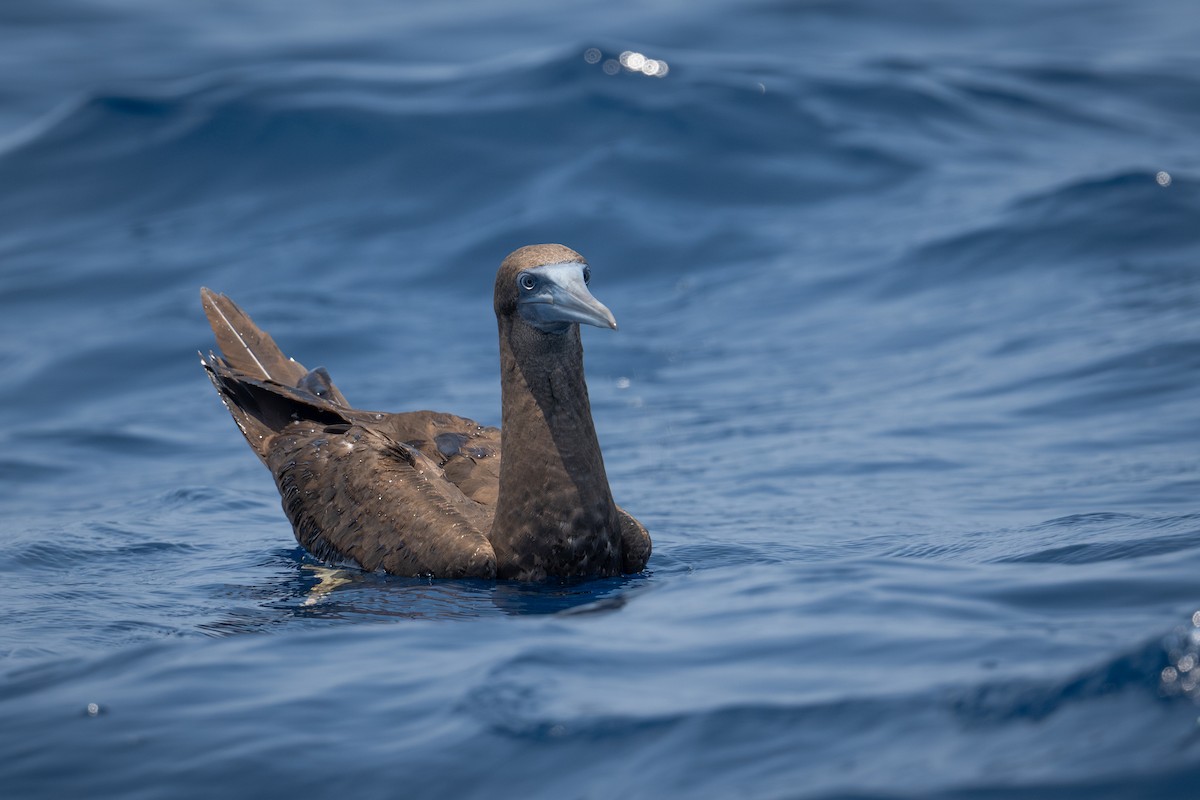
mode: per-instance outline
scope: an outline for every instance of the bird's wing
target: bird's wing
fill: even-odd
[[[289,357],[229,298],[202,288],[203,305],[222,352],[201,361],[247,441],[272,472],[283,499],[284,509],[301,544],[322,559],[353,561],[367,570],[382,569],[392,574],[495,577],[495,556],[486,534],[490,530],[499,481],[500,433],[467,419],[433,412],[388,414],[352,409],[323,368],[309,371]]]
[[[486,535],[491,519],[490,511],[464,495],[435,462],[415,448],[395,440],[379,430],[354,423],[323,424],[301,420],[286,427],[269,443],[267,461],[283,499],[283,507],[301,544],[320,559],[353,561],[365,569],[412,576],[431,575],[442,577],[495,577],[495,557]]]
[[[402,442],[418,450],[436,463],[444,472],[448,480],[455,484],[466,496],[489,509],[494,508],[498,495],[501,454],[501,434],[498,428],[483,426],[470,419],[450,414],[430,411],[417,411],[390,415],[368,415],[367,424],[372,423],[370,417],[376,417],[381,430],[395,441]]]

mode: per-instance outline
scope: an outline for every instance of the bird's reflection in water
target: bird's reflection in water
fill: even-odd
[[[642,576],[622,576],[614,578],[543,583],[496,582],[492,586],[491,599],[497,609],[508,615],[532,615],[596,613],[616,610],[624,606],[630,596],[648,583]]]
[[[488,580],[463,580],[404,578],[321,564],[298,548],[289,553],[287,573],[271,606],[300,618],[349,620],[366,617],[401,617],[415,619],[471,618],[498,615],[541,615],[598,613],[620,609],[631,595],[648,587],[649,582],[645,576],[626,576],[606,579],[558,581],[539,583],[500,582]]]

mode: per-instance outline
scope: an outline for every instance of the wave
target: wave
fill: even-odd
[[[882,289],[892,295],[976,281],[1007,279],[1038,271],[1065,272],[1094,279],[1099,273],[1117,274],[1131,264],[1185,263],[1194,254],[1196,243],[1190,227],[1200,213],[1200,182],[1188,175],[1172,175],[1170,185],[1164,188],[1153,168],[1072,180],[1016,200],[992,222],[911,249],[887,275]]]
[[[499,254],[531,241],[570,241],[608,268],[615,281],[649,272],[672,277],[682,263],[709,270],[777,247],[769,240],[750,241],[741,231],[764,211],[818,203],[906,180],[917,168],[889,147],[855,141],[787,95],[762,94],[748,77],[714,69],[653,81],[606,75],[562,51],[516,65],[503,62],[431,74],[422,70],[359,70],[335,66],[221,73],[161,89],[92,95],[63,112],[32,138],[0,154],[0,182],[10,189],[0,201],[0,245],[8,301],[82,294],[126,303],[133,283],[146,309],[181,306],[182,285],[233,285],[247,273],[275,275],[270,294],[292,309],[340,292],[344,252],[355,252],[354,271],[399,297],[427,285],[446,286],[445,269],[454,264],[479,268],[478,287]],[[144,286],[172,282],[150,297]],[[108,258],[93,256],[98,241]]]
[[[0,736],[0,747],[25,757],[5,760],[0,771],[8,786],[103,787],[156,785],[186,765],[207,789],[274,778],[276,788],[303,785],[354,755],[392,768],[365,770],[355,778],[359,792],[386,794],[399,770],[416,795],[476,797],[495,790],[493,778],[516,759],[523,767],[505,786],[530,797],[560,796],[594,781],[623,796],[653,796],[665,786],[705,796],[777,796],[782,786],[798,797],[987,797],[1037,789],[1040,795],[1071,797],[1099,785],[1099,796],[1123,796],[1110,787],[1157,786],[1179,791],[1196,771],[1195,697],[1166,687],[1163,672],[1194,663],[1195,645],[1185,653],[1155,639],[1063,677],[1002,678],[965,681],[914,691],[868,681],[852,694],[814,686],[797,695],[770,691],[782,675],[765,673],[759,686],[742,685],[711,696],[702,689],[742,656],[714,647],[683,653],[664,640],[649,648],[596,637],[586,621],[551,620],[526,626],[518,640],[491,621],[456,625],[454,638],[441,635],[445,625],[368,626],[278,637],[258,636],[137,648],[96,660],[68,659],[6,674],[0,693],[12,734]],[[320,751],[320,759],[291,760],[285,774],[250,767],[230,773],[225,760],[187,756],[195,741],[179,720],[218,724],[246,764],[272,765],[298,747]],[[88,773],[43,771],[69,750],[94,760]],[[117,754],[138,731],[140,759],[129,763]],[[898,674],[916,668],[892,657]],[[98,723],[84,708],[95,702]]]
[[[307,67],[267,72],[243,71],[209,76],[179,87],[138,94],[97,94],[83,99],[32,138],[0,154],[0,173],[8,185],[44,191],[65,180],[77,204],[104,198],[145,210],[186,205],[210,197],[240,193],[289,192],[320,179],[322,191],[391,196],[392,213],[417,214],[450,200],[467,212],[490,193],[471,190],[474,183],[509,185],[517,192],[564,190],[559,202],[573,203],[572,194],[588,196],[590,187],[650,204],[668,195],[673,202],[755,206],[820,199],[908,175],[913,167],[886,149],[840,140],[837,130],[785,94],[759,93],[756,83],[714,70],[661,82],[608,77],[571,53],[558,52],[531,63],[491,63],[430,76],[427,71]],[[690,149],[682,152],[671,144],[686,133]],[[523,175],[539,174],[538,186],[521,186]],[[695,150],[721,156],[696,159]],[[562,164],[547,175],[547,161]]]

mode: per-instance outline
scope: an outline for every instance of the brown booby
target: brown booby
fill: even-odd
[[[220,396],[252,448],[273,474],[298,542],[318,558],[402,576],[467,577],[531,580],[638,573],[645,567],[652,548],[647,529],[613,501],[594,427],[583,371],[580,323],[616,330],[614,315],[589,292],[590,267],[578,253],[559,244],[524,246],[501,263],[494,286],[494,306],[499,332],[503,428],[486,427],[466,418],[438,412],[377,413],[352,408],[322,367],[310,371],[290,358],[229,297],[201,289],[202,303],[222,354],[200,358]]]

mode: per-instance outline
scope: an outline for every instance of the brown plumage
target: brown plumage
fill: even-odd
[[[201,361],[247,441],[273,474],[298,541],[317,557],[399,575],[537,580],[549,577],[606,576],[642,571],[652,548],[645,528],[613,502],[591,415],[583,369],[579,323],[616,328],[612,315],[586,289],[589,269],[580,254],[560,245],[533,245],[510,253],[497,272],[494,299],[500,342],[503,432],[454,415],[425,411],[390,414],[352,409],[323,368],[310,371],[291,359],[227,297],[201,289],[202,302],[221,351]]]

